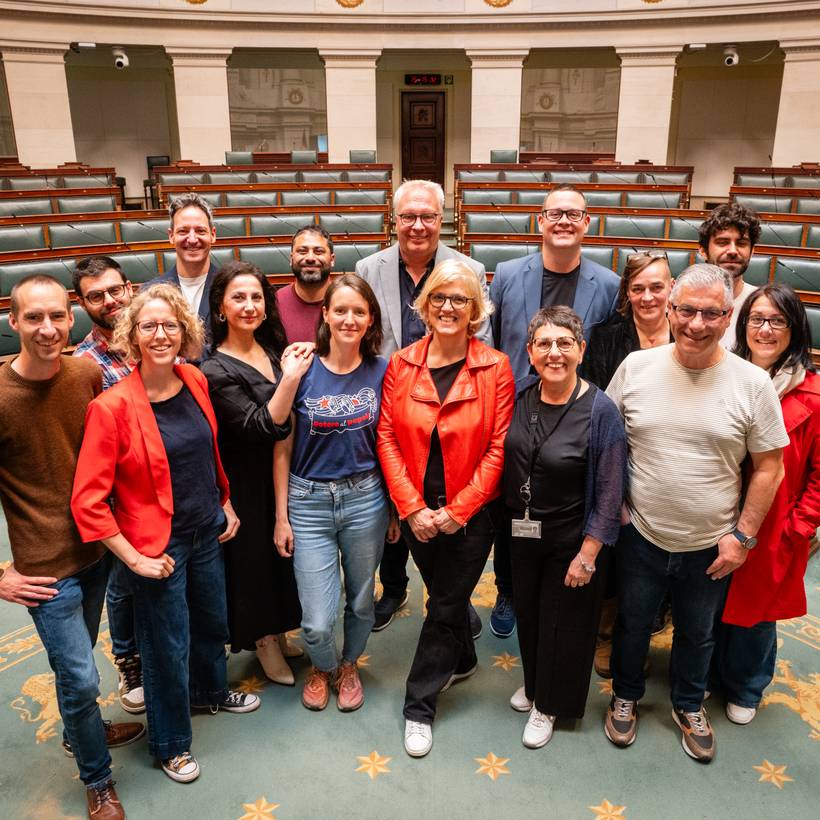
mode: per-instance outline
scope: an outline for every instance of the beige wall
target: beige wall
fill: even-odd
[[[768,44],[753,44],[741,48],[741,64],[728,69],[719,62],[720,54],[716,53],[711,65],[679,65],[675,86],[669,158],[674,164],[695,165],[692,193],[697,208],[704,199],[727,199],[735,166],[769,166],[771,162],[783,70],[782,55],[778,50],[765,62],[753,65],[750,60],[766,54]],[[706,62],[709,56],[705,54],[697,57],[682,57],[680,62]]]

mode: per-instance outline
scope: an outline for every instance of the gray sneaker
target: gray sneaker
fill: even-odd
[[[613,695],[605,716],[604,731],[608,739],[615,745],[621,747],[626,747],[632,744],[636,738],[638,714],[636,701],[624,700]]]
[[[711,762],[715,754],[716,744],[713,732],[704,708],[702,706],[697,712],[685,712],[679,709],[673,709],[672,717],[682,731],[681,744],[685,752],[695,760],[706,763]]]

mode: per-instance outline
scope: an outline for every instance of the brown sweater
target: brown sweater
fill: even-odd
[[[101,372],[98,365],[85,358],[62,357],[60,371],[53,378],[43,381],[30,381],[17,374],[8,363],[0,367],[0,500],[5,514],[15,569],[25,575],[67,577],[90,565],[104,553],[104,546],[98,542],[82,544],[70,511],[70,503],[74,474],[82,438],[86,406],[101,390]]]

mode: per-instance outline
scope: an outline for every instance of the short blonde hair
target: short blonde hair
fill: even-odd
[[[453,282],[461,282],[471,299],[471,316],[468,326],[468,335],[473,335],[491,314],[493,310],[493,306],[482,288],[478,275],[469,265],[458,259],[448,259],[438,263],[430,274],[419,295],[413,304],[413,308],[425,324],[429,331],[430,325],[428,320],[429,298],[432,293],[443,286]]]
[[[165,283],[159,283],[141,289],[117,319],[110,346],[114,351],[119,353],[129,360],[140,361],[141,357],[136,338],[136,327],[140,311],[151,300],[160,299],[168,304],[182,327],[182,339],[179,354],[189,360],[198,360],[202,352],[205,336],[202,323],[198,316],[193,314],[179,289],[173,285]]]

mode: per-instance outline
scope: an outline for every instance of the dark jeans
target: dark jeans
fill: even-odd
[[[667,589],[671,595],[673,621],[675,625],[669,671],[672,706],[685,711],[697,711],[703,703],[715,641],[715,622],[723,606],[728,577],[715,582],[705,572],[718,554],[717,546],[690,552],[672,553],[662,549],[644,538],[633,525],[622,527],[617,549],[618,614],[615,626],[611,663],[614,695],[627,700],[639,700],[645,693],[644,664],[648,651],[653,619]]]
[[[493,552],[493,565],[496,585],[498,593],[510,598],[514,597],[513,575],[511,561],[510,533],[511,529],[511,513],[504,508],[500,525],[495,533]]]
[[[379,567],[379,576],[383,589],[383,596],[401,600],[407,588],[408,580],[406,569],[409,553],[408,543],[403,533],[397,542],[391,544],[385,540],[383,553]]]
[[[438,694],[453,673],[467,672],[478,662],[469,622],[468,605],[471,594],[483,571],[493,538],[493,526],[488,512],[484,508],[470,520],[467,526],[450,535],[440,534],[427,542],[416,541],[408,524],[403,523],[402,528],[410,550],[428,591],[427,611],[407,681],[404,714],[407,719],[429,724],[434,720]]]
[[[190,749],[192,740],[190,705],[217,705],[223,701],[227,691],[227,676],[225,646],[228,640],[225,582],[222,548],[216,539],[224,527],[224,517],[220,509],[218,526],[213,523],[186,534],[172,534],[165,551],[176,561],[172,575],[162,580],[145,578],[131,573],[138,644],[142,658],[146,708],[149,732],[149,752],[163,761]]]
[[[726,701],[748,708],[758,708],[765,688],[771,683],[775,669],[777,646],[776,622],[761,622],[751,627],[744,627],[722,623],[717,626],[718,631],[715,666]]]
[[[97,699],[99,695],[99,676],[93,654],[98,632],[109,569],[109,559],[107,555],[91,566],[52,585],[60,593],[50,600],[28,609],[47,654],[50,666],[54,672],[57,700],[64,727],[64,735],[71,745],[82,781],[88,787],[101,785],[111,779],[111,758],[107,748],[104,727]]]
[[[115,657],[119,657],[135,653],[137,649],[134,627],[134,608],[128,569],[119,559],[112,555],[111,567],[106,595],[106,604],[112,647],[112,653]]]

